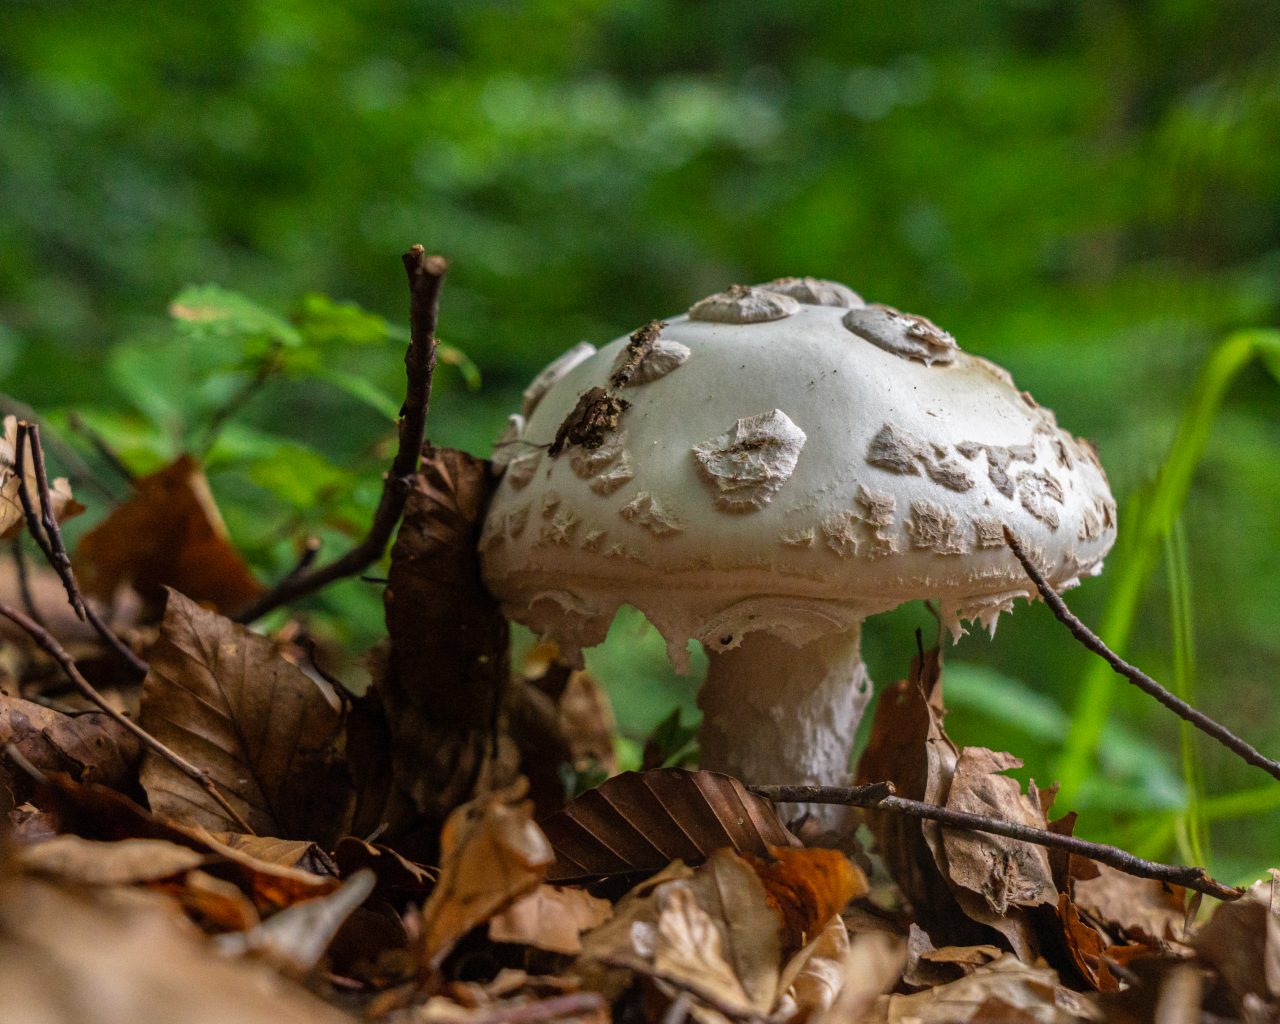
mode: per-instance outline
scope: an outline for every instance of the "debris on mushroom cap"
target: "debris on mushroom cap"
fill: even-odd
[[[957,345],[954,338],[924,317],[903,313],[887,305],[871,304],[860,308],[852,309],[844,315],[842,322],[853,333],[885,350],[905,358],[917,360],[926,364],[949,364],[954,361]]]
[[[807,435],[777,408],[768,412],[738,419],[733,429],[713,439],[694,446],[693,452],[699,468],[716,490],[716,507],[729,511],[746,512],[757,510],[768,504],[793,472]]]
[[[780,294],[787,295],[804,304],[849,308],[856,308],[864,306],[865,302],[859,294],[845,285],[835,281],[810,277],[782,277],[757,287]]]
[[[635,364],[634,370],[620,386],[625,387],[636,387],[658,380],[682,365],[688,360],[692,350],[678,342],[657,337]],[[613,365],[611,379],[617,377],[629,364],[629,349],[622,349]]]
[[[595,346],[586,342],[580,342],[547,365],[533,380],[523,392],[522,413],[526,419],[531,416],[545,393],[566,376],[578,365],[596,352]]]
[[[730,324],[749,324],[766,322],[785,318],[795,313],[799,308],[799,303],[790,296],[755,287],[736,284],[724,291],[707,297],[692,305],[687,314],[691,320]]]

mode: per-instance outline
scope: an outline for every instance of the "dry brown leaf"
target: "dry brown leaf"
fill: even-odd
[[[3,419],[3,434],[0,438],[0,539],[9,539],[18,535],[24,527],[25,518],[19,497],[19,481],[16,472],[16,448],[18,429],[18,417],[11,415]],[[74,500],[68,480],[60,477],[49,481],[51,510],[59,523],[83,511],[84,507]],[[24,465],[24,475],[32,502],[38,509],[39,501],[34,461],[28,448]]]
[[[255,954],[263,957],[287,973],[300,977],[314,969],[338,932],[350,916],[372,892],[376,881],[372,871],[359,871],[328,896],[306,901],[287,908],[247,931],[221,936],[217,944],[222,952],[236,955]]]
[[[333,877],[314,874],[309,871],[261,860],[244,850],[222,843],[211,833],[196,825],[182,830],[194,841],[227,863],[219,871],[235,879],[260,911],[268,913],[289,907],[299,902],[327,895],[339,887],[340,881]]]
[[[993,963],[976,968],[972,973],[953,982],[909,995],[889,995],[878,1000],[872,1013],[865,1018],[866,1024],[963,1024],[970,1021],[995,1022],[1033,1022],[1037,1024],[1066,1024],[1071,1021],[1100,1019],[1094,1009],[1080,995],[1060,985],[1056,972],[1042,963],[1028,965],[1012,955],[1006,955]]]
[[[700,1003],[730,1007],[736,1012],[766,1014],[777,1000],[782,958],[778,916],[768,902],[763,885],[753,867],[729,848],[715,851],[703,866],[693,872],[679,861],[635,888],[616,906],[614,919],[583,937],[584,951],[575,968],[590,987],[616,994],[620,980],[598,970],[599,965],[619,967],[649,976],[666,985],[666,992],[690,991]]]
[[[88,840],[72,835],[60,835],[17,852],[17,862],[31,873],[66,881],[94,885],[125,885],[155,881],[182,874],[203,864],[207,858],[202,853],[165,840],[153,839],[134,839],[106,842]]]
[[[102,889],[75,891],[32,879],[16,878],[0,884],[0,985],[5,1019],[45,1024],[134,1024],[145,1020],[177,1024],[348,1024],[353,1020],[283,979],[266,967],[218,958],[165,898],[134,890]]]
[[[806,1020],[832,1006],[846,983],[846,964],[851,948],[847,929],[840,917],[833,917],[809,944],[794,955],[783,969],[778,986],[781,993],[774,1014],[786,1020]]]
[[[603,924],[612,916],[613,908],[609,902],[591,895],[581,888],[553,886],[544,883],[489,920],[489,938],[496,942],[518,943],[561,954],[574,955],[582,951],[581,933]]]
[[[1151,946],[1140,944],[1114,945],[1097,929],[1082,919],[1078,908],[1064,892],[1059,898],[1057,910],[1067,951],[1080,974],[1091,987],[1100,992],[1115,992],[1122,986],[1112,970],[1112,966],[1125,964],[1130,960],[1154,952]]]
[[[38,704],[0,694],[0,751],[11,742],[32,765],[43,771],[65,772],[82,781],[90,781],[114,788],[126,788],[134,782],[141,757],[140,745],[135,736],[107,715],[97,712],[68,715]],[[30,790],[31,780],[11,771],[0,755],[0,780],[18,793]]]
[[[943,830],[943,841],[949,876],[954,883],[982,897],[993,914],[1003,917],[1011,907],[1028,907],[1057,904],[1057,896],[1046,848],[1001,836],[961,830]],[[1041,829],[1046,828],[1046,819],[1034,786],[1026,796],[1017,781],[999,773],[1023,765],[1014,755],[968,746],[961,750],[952,776],[946,804],[949,809],[998,818]]]
[[[261,922],[258,910],[237,884],[202,870],[187,871],[181,878],[153,883],[150,888],[171,897],[203,931],[208,933],[233,932],[248,930]]]
[[[192,456],[183,456],[162,470],[134,481],[134,494],[80,540],[74,561],[86,593],[109,602],[121,586],[132,586],[156,615],[164,604],[166,588],[173,588],[230,616],[246,608],[262,591],[229,539],[201,465]]]
[[[935,947],[925,931],[913,923],[909,927],[907,946],[907,961],[903,974],[903,982],[913,988],[927,988],[947,983],[972,972],[974,968],[990,963],[1004,955],[1004,950],[992,945]]]
[[[882,932],[865,932],[853,936],[850,941],[850,949],[843,959],[841,984],[832,1005],[814,1017],[810,1024],[848,1024],[864,1021],[879,996],[893,987],[900,977],[906,956],[904,945],[899,938]]]
[[[304,840],[283,840],[268,836],[252,836],[234,832],[210,833],[215,840],[224,846],[243,853],[257,861],[289,868],[294,868],[316,875],[338,875],[337,866],[332,860],[316,843]]]
[[[396,841],[402,826],[420,824],[433,841],[448,813],[476,792],[477,781],[490,756],[497,713],[509,683],[507,623],[497,603],[482,583],[476,546],[493,485],[488,463],[455,449],[428,449],[409,495],[393,548],[384,599],[389,642],[383,671],[376,673],[369,697],[378,704],[387,738],[368,753],[390,761],[384,771],[372,773],[362,764],[355,769],[362,778],[375,774],[387,792],[363,792],[354,832],[363,833],[386,823],[388,841]],[[511,759],[509,776],[489,777],[489,786],[500,786],[514,780],[515,757]]]
[[[558,882],[580,882],[618,875],[632,875],[657,871],[676,860],[699,865],[714,851],[725,847],[765,857],[771,847],[798,846],[798,842],[781,824],[771,803],[750,793],[736,778],[709,771],[693,772],[674,768],[620,774],[575,799],[564,810],[540,822],[555,850],[556,860],[548,879]]]
[[[554,856],[545,836],[532,819],[532,805],[522,798],[524,787],[518,786],[484,796],[455,810],[446,821],[441,838],[442,859],[439,879],[423,909],[422,934],[422,960],[428,971],[434,970],[463,935],[484,922],[541,883]]]
[[[259,835],[333,842],[349,810],[349,786],[340,755],[341,716],[336,705],[314,680],[278,655],[271,641],[171,591],[159,638],[150,652],[150,669],[144,683],[141,725],[165,744],[206,770],[230,803]],[[217,832],[236,828],[224,811],[204,789],[162,757],[148,751],[143,761],[142,782],[155,812]]]
[[[746,859],[756,871],[765,888],[767,901],[779,917],[783,954],[789,956],[808,944],[852,899],[865,895],[869,891],[865,875],[841,852],[828,849],[801,849],[771,847],[768,861],[745,854]]]
[[[868,745],[858,765],[856,779],[859,784],[889,781],[901,797],[945,805],[951,772],[960,753],[942,728],[943,709],[940,650],[935,648],[912,661],[910,677],[885,688],[878,697]],[[938,943],[961,946],[989,943],[993,934],[963,911],[943,868],[945,856],[939,826],[886,812],[867,811],[864,815],[876,841],[876,847],[892,877],[913,908],[917,922]]]
[[[1241,900],[1217,905],[1208,921],[1192,934],[1192,944],[1201,957],[1216,970],[1226,995],[1242,1015],[1250,1001],[1258,1009],[1273,1013],[1280,1003],[1280,872],[1272,868],[1268,878],[1254,883]],[[1262,1017],[1250,1018],[1245,1019],[1275,1019]]]
[[[1090,879],[1075,878],[1072,893],[1075,904],[1094,919],[1134,941],[1157,945],[1180,940],[1185,927],[1187,911],[1187,889],[1151,879],[1138,878],[1106,865],[1097,864],[1097,875]]]

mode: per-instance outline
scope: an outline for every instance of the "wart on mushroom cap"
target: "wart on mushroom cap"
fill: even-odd
[[[695,304],[688,315],[650,324],[591,355],[580,348],[538,378],[557,378],[536,396],[493,502],[482,541],[485,578],[509,615],[556,642],[571,661],[603,638],[620,603],[638,606],[665,636],[673,663],[684,669],[689,639],[701,641],[711,658],[701,695],[703,763],[753,782],[843,780],[853,733],[871,690],[858,652],[861,619],[915,598],[937,597],[949,626],[974,618],[991,628],[1016,597],[1036,594],[1001,538],[1009,524],[1060,589],[1097,570],[1114,539],[1114,504],[1094,452],[1065,432],[996,366],[962,351],[933,323],[883,306],[865,306],[852,290],[833,282],[791,277],[755,287],[736,286]]]

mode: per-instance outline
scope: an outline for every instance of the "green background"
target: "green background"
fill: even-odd
[[[399,253],[416,240],[451,257],[440,334],[478,364],[484,386],[469,391],[455,367],[440,371],[429,430],[434,440],[485,454],[531,374],[574,341],[602,342],[730,284],[801,273],[840,279],[872,299],[931,316],[970,349],[1002,364],[1072,431],[1096,440],[1120,499],[1153,480],[1213,344],[1233,328],[1275,324],[1280,306],[1280,7],[1272,2],[789,3],[776,5],[616,0],[430,3],[354,0],[335,5],[269,0],[202,5],[19,0],[6,5],[0,41],[0,389],[64,429],[72,410],[107,437],[136,471],[153,469],[186,447],[202,451],[233,535],[265,578],[283,572],[303,531],[319,532],[332,552],[360,530],[376,500],[402,378],[401,343],[376,322],[346,320],[304,293],[352,300],[400,327],[406,303]],[[1265,750],[1280,751],[1280,387],[1262,363],[1248,364],[1218,412],[1169,556],[1159,553],[1126,653],[1159,678],[1196,686],[1200,704]],[[1192,855],[1209,815],[1214,870],[1241,878],[1279,860],[1280,788],[1198,739],[1190,755],[1208,798],[1185,785],[1174,718],[1128,692],[1111,709],[1099,759],[1072,795],[1085,836],[1123,840],[1154,856]],[[963,741],[1014,750],[1041,784],[1052,778],[1090,659],[1039,605],[1006,618],[994,643],[977,634],[948,649],[952,732]],[[275,327],[179,331],[165,319],[166,304],[184,286],[216,282],[283,316],[307,310],[323,325],[214,439],[208,424],[252,374]],[[631,616],[593,658],[633,739],[691,697],[693,683],[672,678],[651,631]],[[379,631],[377,586],[352,581],[309,605],[352,653]],[[868,624],[867,661],[881,681],[902,675],[928,613],[916,605]],[[1104,575],[1069,598],[1087,621],[1098,621],[1114,579]],[[1189,593],[1189,616],[1171,614],[1170,579]],[[76,532],[104,514],[104,499],[80,485],[91,507]],[[93,462],[83,442],[65,429],[60,436]]]

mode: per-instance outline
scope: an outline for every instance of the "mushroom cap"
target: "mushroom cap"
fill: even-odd
[[[715,650],[733,648],[749,630],[767,630],[800,644],[916,598],[936,598],[953,632],[962,619],[979,619],[990,628],[1017,596],[1033,598],[1036,591],[1003,539],[1008,524],[1059,590],[1098,570],[1115,537],[1115,505],[1093,446],[1072,437],[997,365],[965,352],[931,322],[883,307],[799,302],[784,294],[737,286],[694,305],[690,314],[636,331],[643,357],[623,384],[618,374],[637,345],[625,336],[578,360],[540,397],[517,438],[505,435],[505,470],[480,537],[484,577],[508,615],[558,643],[569,659],[602,640],[620,603],[636,605],[665,636],[672,660],[683,669],[690,637]],[[554,458],[548,450],[593,388],[612,397],[604,423],[583,442],[566,444]]]

